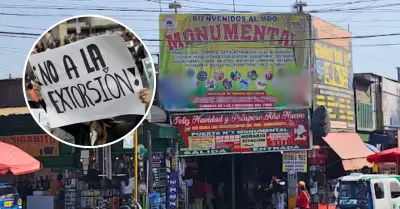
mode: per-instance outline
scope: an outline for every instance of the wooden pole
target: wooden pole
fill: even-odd
[[[138,202],[138,133],[136,129],[134,132],[134,167],[134,200],[135,206],[133,207],[137,208]]]

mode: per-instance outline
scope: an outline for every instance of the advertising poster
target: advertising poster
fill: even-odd
[[[398,128],[400,128],[400,106],[399,108],[400,100],[400,88],[400,84],[395,81],[390,80],[385,78],[382,78],[382,102],[383,118],[383,122],[385,127]]]
[[[59,156],[59,143],[57,140],[46,134],[31,134],[29,135],[22,135],[4,136],[0,136],[0,141],[6,143],[11,144],[19,148],[30,155],[34,157],[48,157]]]
[[[293,14],[278,15],[268,14],[219,14],[207,15],[185,14],[170,15],[164,14],[160,16],[160,56],[161,54],[159,81],[158,83],[162,104],[167,111],[177,111],[231,109],[260,109],[287,108],[293,106],[306,108],[311,106],[310,83],[310,50],[311,42],[306,40],[310,37],[310,16]]]
[[[283,152],[283,161],[282,166],[283,164],[282,171],[283,172],[296,172],[307,173],[307,151],[303,150],[305,151],[293,151]]]
[[[235,112],[192,114],[180,114],[172,115],[172,124],[177,127],[180,133],[184,138],[187,148],[181,149],[179,153],[180,156],[188,156],[239,153],[269,152],[274,151],[306,150],[310,149],[311,145],[309,125],[309,112],[307,108],[300,110],[261,111],[253,112]]]
[[[351,39],[347,39],[342,37],[350,37],[351,33],[348,31],[326,22],[320,19],[313,17],[312,20],[313,32],[315,40],[314,43],[314,64],[313,62],[315,84],[314,101],[314,108],[320,106],[324,106],[330,111],[331,128],[338,129],[346,129],[354,131],[355,129],[355,110],[354,106],[353,75],[351,51]]]

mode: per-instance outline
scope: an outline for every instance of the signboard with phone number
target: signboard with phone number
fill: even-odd
[[[236,153],[266,152],[310,149],[311,143],[309,132],[309,112],[306,108],[301,110],[262,111],[254,112],[234,112],[214,113],[192,114],[177,114],[172,116],[172,124],[177,127],[180,133],[184,138],[187,148],[181,149],[179,155],[184,156],[207,155],[214,155]]]

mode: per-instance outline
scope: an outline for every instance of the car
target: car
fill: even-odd
[[[22,209],[22,200],[16,188],[8,183],[0,182],[0,209]]]

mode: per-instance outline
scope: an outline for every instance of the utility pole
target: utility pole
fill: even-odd
[[[298,14],[304,14],[304,12],[303,8],[307,6],[307,3],[305,2],[299,1],[299,2],[296,0],[296,4],[295,2],[294,7],[296,9]]]
[[[398,82],[400,82],[400,67],[396,67],[397,71],[398,78]]]
[[[182,7],[180,3],[175,1],[169,4],[169,9],[174,9],[175,10],[175,14],[177,14],[177,12],[178,14],[177,9],[180,9]]]

